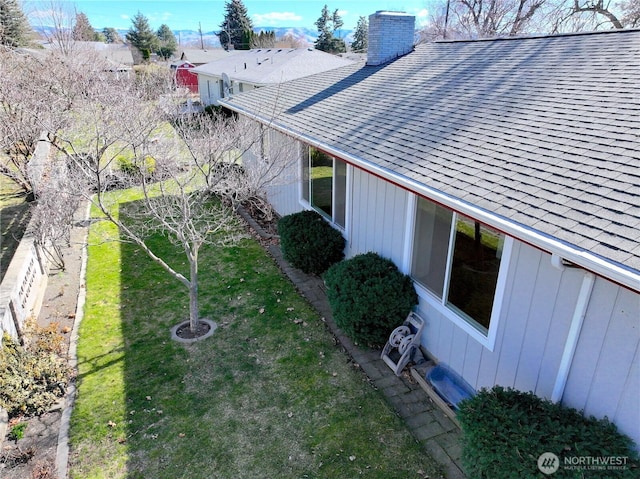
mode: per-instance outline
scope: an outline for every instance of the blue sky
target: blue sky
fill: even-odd
[[[134,0],[130,1],[110,0],[53,0],[55,4],[62,5],[65,10],[72,12],[76,10],[86,14],[94,28],[114,27],[120,29],[129,29],[134,15],[139,11],[147,17],[152,28],[156,29],[162,24],[167,24],[172,30],[198,30],[200,21],[203,32],[217,30],[223,18],[225,1],[211,0]],[[303,27],[315,29],[314,23],[320,15],[323,7],[326,3],[331,11],[338,9],[344,22],[344,29],[354,29],[359,16],[366,16],[379,10],[399,10],[416,15],[416,24],[424,23],[427,13],[427,0],[347,0],[323,1],[307,0],[243,0],[255,26],[290,27]],[[51,1],[26,0],[22,5],[33,26],[47,25],[47,11],[51,6]]]

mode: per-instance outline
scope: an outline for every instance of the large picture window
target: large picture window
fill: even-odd
[[[347,164],[336,159],[313,147],[309,147],[302,163],[302,198],[321,214],[344,229],[345,223],[346,185]]]
[[[461,317],[484,335],[488,334],[492,317],[492,313],[505,237],[500,233],[481,223],[419,197],[416,210],[416,218],[411,270],[411,274],[417,283],[437,297],[441,304]]]

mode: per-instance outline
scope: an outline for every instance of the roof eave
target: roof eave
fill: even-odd
[[[321,142],[309,136],[277,123],[271,118],[267,118],[222,100],[221,104],[230,109],[269,126],[281,132],[328,153],[372,174],[412,192],[441,204],[449,208],[479,221],[517,239],[549,253],[559,255],[561,258],[634,291],[640,293],[640,272],[629,269],[558,239],[495,214],[409,178],[399,175],[394,172]]]

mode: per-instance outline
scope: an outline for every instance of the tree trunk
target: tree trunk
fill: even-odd
[[[194,248],[188,256],[190,265],[190,274],[189,297],[189,313],[190,329],[192,333],[195,333],[199,320],[198,289],[198,249]]]

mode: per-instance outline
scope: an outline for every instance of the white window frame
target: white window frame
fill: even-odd
[[[329,154],[333,161],[332,168],[332,213],[330,217],[326,212],[314,206],[304,198],[304,170],[303,161],[307,161],[307,167],[309,164],[309,153],[311,145],[302,144],[301,159],[298,166],[299,170],[299,201],[300,205],[307,209],[315,211],[328,221],[332,226],[347,235],[348,231],[348,226],[351,220],[351,214],[349,206],[351,199],[352,165]],[[334,185],[336,174],[336,163],[338,160],[346,165],[344,212],[344,226],[339,224],[335,220],[336,190]],[[307,185],[310,199],[312,197],[311,182]]]
[[[452,223],[450,235],[444,288],[442,298],[439,297],[414,280],[414,285],[419,298],[434,308],[444,317],[453,323],[490,351],[494,351],[503,306],[505,301],[505,294],[512,255],[514,241],[511,236],[504,235],[504,241],[491,314],[489,327],[486,334],[475,326],[475,321],[459,314],[453,309],[447,305],[447,300],[450,278],[450,271],[454,249],[452,246],[456,228],[458,213],[453,211]],[[411,275],[411,268],[413,256],[413,250],[416,232],[415,228],[418,196],[410,192],[407,202],[407,219],[403,268],[406,274]]]

